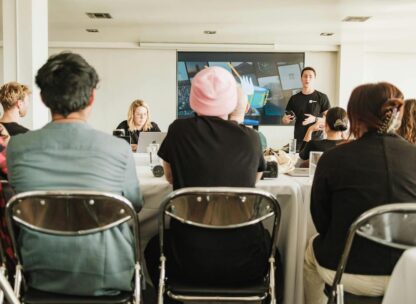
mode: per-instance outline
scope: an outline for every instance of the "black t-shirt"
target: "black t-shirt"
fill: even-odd
[[[147,131],[141,131],[137,130],[131,131],[130,132],[127,120],[124,120],[118,125],[116,129],[123,129],[125,133],[126,136],[130,136],[130,143],[133,144],[137,144],[141,132],[160,132],[160,130],[158,126],[155,122],[151,122],[151,128]]]
[[[25,133],[29,131],[30,130],[21,125],[15,122],[2,122],[1,124],[5,127],[11,137],[12,136],[19,134]]]
[[[256,173],[266,170],[258,134],[253,130],[232,121],[227,121],[217,117],[197,116],[191,118],[175,120],[170,126],[166,137],[159,150],[159,156],[171,166],[173,178],[173,188],[177,189],[185,187],[212,186],[247,187],[255,187]]]
[[[302,150],[300,151],[299,156],[301,159],[305,160],[309,159],[309,155],[311,151],[320,151],[324,152],[334,147],[338,144],[344,140],[330,140],[326,139],[324,140],[312,140],[306,143]]]
[[[223,186],[228,187],[255,187],[257,172],[265,171],[265,161],[262,154],[259,137],[255,131],[232,121],[227,121],[217,117],[198,116],[190,118],[176,120],[170,125],[167,135],[160,148],[158,154],[162,159],[170,164],[173,177],[173,188],[177,189],[185,187]],[[247,278],[255,280],[264,275],[264,261],[270,253],[267,240],[268,235],[261,224],[254,225],[237,229],[207,229],[189,226],[172,219],[170,226],[170,234],[173,240],[171,247],[172,254],[166,259],[172,263],[171,267],[167,267],[169,276],[175,276],[170,271],[180,274],[180,279],[199,283],[210,284],[222,283],[235,284],[247,282]]]
[[[321,116],[323,112],[324,112],[330,108],[330,103],[326,94],[320,92],[316,90],[312,94],[306,95],[300,92],[292,96],[287,104],[286,111],[293,111],[296,115],[294,135],[298,142],[298,146],[302,142],[307,130],[311,124],[303,126],[302,123],[307,117],[305,114],[310,114],[316,117]]]

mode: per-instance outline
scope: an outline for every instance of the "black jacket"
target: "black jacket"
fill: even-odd
[[[311,200],[311,209],[312,217],[319,235],[314,241],[314,250],[316,258],[321,266],[335,270],[338,264],[342,252],[349,227],[354,220],[365,211],[374,207],[385,204],[399,202],[416,202],[416,147],[395,135],[380,135],[374,132],[368,132],[362,138],[346,144],[342,144],[324,153],[319,162],[312,187]],[[384,275],[391,274],[393,268],[402,252],[356,236],[352,248],[346,269],[346,273],[361,274]]]

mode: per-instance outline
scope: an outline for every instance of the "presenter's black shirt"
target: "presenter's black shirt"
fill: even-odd
[[[126,136],[130,136],[130,144],[137,144],[141,132],[160,132],[160,128],[158,126],[155,122],[151,122],[151,127],[148,131],[144,131],[134,130],[133,131],[129,130],[129,128],[127,120],[124,120],[118,125],[116,129],[123,129]]]
[[[160,148],[158,154],[162,159],[170,164],[173,177],[173,188],[177,189],[185,187],[212,186],[247,187],[255,187],[256,173],[266,170],[258,134],[253,130],[242,125],[216,117],[197,116],[186,119],[178,119],[171,124],[168,130],[167,135]]]
[[[22,134],[27,132],[30,130],[15,122],[2,122],[1,124],[5,127],[10,136],[13,136],[18,134]]]
[[[313,123],[303,126],[302,123],[307,117],[305,114],[310,114],[316,117],[322,117],[322,113],[326,111],[330,108],[330,103],[326,94],[325,94],[316,90],[313,93],[306,95],[300,92],[292,96],[287,104],[286,111],[293,111],[296,116],[295,125],[294,136],[297,140],[298,147],[300,147],[300,143],[302,143],[307,130]],[[313,139],[319,138],[321,134],[314,134],[320,132],[314,132]]]

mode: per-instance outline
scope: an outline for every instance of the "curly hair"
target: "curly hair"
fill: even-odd
[[[20,100],[24,100],[26,96],[30,94],[31,93],[28,87],[28,86],[21,84],[17,82],[11,82],[4,84],[0,89],[0,101],[3,107],[4,111],[11,109],[16,106],[17,102]]]
[[[400,135],[408,141],[413,144],[416,144],[416,99],[407,99],[409,100],[405,100],[405,101],[402,120],[401,125],[397,132]]]

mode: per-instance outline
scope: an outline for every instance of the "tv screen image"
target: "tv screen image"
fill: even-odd
[[[300,91],[302,87],[300,77],[300,73],[304,66],[304,53],[263,53],[217,52],[178,52],[177,71],[177,118],[184,118],[195,115],[189,105],[189,98],[192,79],[199,71],[206,67],[219,66],[228,70],[235,78],[238,83],[240,83],[240,77],[244,77],[252,81],[254,88],[254,93],[248,96],[249,105],[249,109],[245,116],[244,124],[257,126],[260,125],[280,125],[287,103],[292,95]]]

